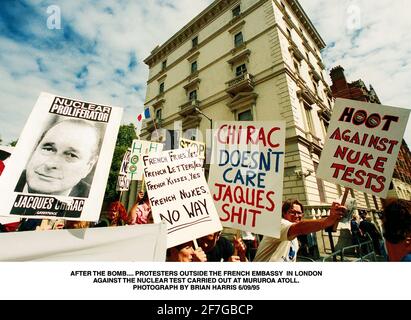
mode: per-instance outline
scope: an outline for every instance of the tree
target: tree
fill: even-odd
[[[105,194],[105,201],[111,202],[112,201],[118,200],[118,193],[116,189],[117,180],[119,172],[123,157],[128,148],[130,148],[133,140],[137,138],[134,126],[131,122],[129,125],[121,125],[119,131],[117,138],[116,145],[114,152],[110,170],[109,177],[107,183]]]

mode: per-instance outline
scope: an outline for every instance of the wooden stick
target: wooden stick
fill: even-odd
[[[345,189],[344,194],[342,199],[341,204],[342,205],[344,206],[348,197],[349,191],[350,193],[351,188],[349,188],[345,187]],[[338,227],[339,222],[337,222],[333,225],[332,232],[336,232]]]
[[[197,250],[199,246],[197,242],[197,239],[193,239],[194,249]]]
[[[142,183],[140,191],[144,192],[145,190],[145,178],[143,173],[142,182]]]

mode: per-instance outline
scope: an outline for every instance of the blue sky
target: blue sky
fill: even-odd
[[[171,1],[163,0],[73,1],[11,0],[1,2],[0,19],[0,136],[6,144],[18,137],[31,110],[40,92],[44,91],[89,101],[120,106],[125,110],[123,123],[132,122],[143,107],[148,69],[143,61],[155,46],[164,42],[209,4],[210,0],[185,0]],[[345,1],[331,0],[300,0],[303,6],[329,47],[322,52],[327,69],[339,64],[344,66],[348,80],[363,79],[367,84],[371,83],[384,104],[411,108],[411,67],[411,21],[407,16],[408,0],[360,0]],[[47,29],[47,8],[51,5],[57,5],[61,11],[61,30]],[[411,143],[411,126],[406,131],[406,142]]]

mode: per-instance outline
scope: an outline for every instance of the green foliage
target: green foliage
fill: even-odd
[[[15,140],[11,142],[10,142],[9,146],[15,147],[18,141],[18,139]]]
[[[117,179],[123,157],[128,148],[130,148],[133,140],[137,138],[135,132],[134,125],[130,123],[129,125],[121,125],[119,131],[117,138],[116,146],[114,152],[107,184],[105,194],[105,201],[111,202],[119,199],[119,194],[116,190]]]

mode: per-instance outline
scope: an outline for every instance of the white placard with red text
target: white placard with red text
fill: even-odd
[[[319,166],[317,176],[325,180],[380,197],[385,198],[388,192],[394,168],[401,145],[403,136],[408,120],[410,110],[343,99],[337,99],[333,112]]]
[[[276,237],[280,237],[280,228],[283,184],[285,141],[285,122],[218,122],[214,131],[213,152],[209,181],[209,186],[223,225],[245,231],[249,231],[259,234]]]

